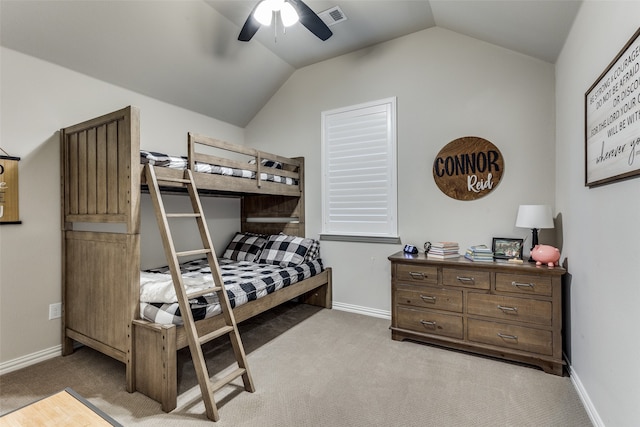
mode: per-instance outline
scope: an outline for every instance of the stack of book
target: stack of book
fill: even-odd
[[[468,248],[464,256],[468,259],[472,261],[487,262],[493,262],[493,252],[485,245],[476,245]]]
[[[427,258],[440,259],[446,259],[455,258],[459,257],[459,247],[458,243],[454,242],[434,242],[431,246],[427,254]]]

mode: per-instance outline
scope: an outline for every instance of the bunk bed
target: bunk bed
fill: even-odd
[[[189,345],[183,327],[175,323],[158,323],[141,316],[140,220],[141,192],[145,192],[145,168],[152,168],[158,177],[179,178],[184,175],[184,167],[168,168],[155,152],[147,152],[141,163],[139,110],[132,106],[61,129],[62,261],[63,334],[62,353],[67,356],[73,352],[75,342],[88,346],[124,363],[126,367],[126,388],[128,392],[138,391],[161,403],[162,409],[168,413],[177,405],[177,351]],[[221,141],[189,132],[187,140],[187,156],[181,159],[191,171],[201,196],[241,197],[241,233],[264,235],[283,235],[304,237],[304,159],[284,157]],[[296,297],[300,302],[331,308],[331,268],[318,269],[314,275],[237,306],[233,310],[236,321],[241,322]],[[224,320],[220,314],[196,320],[196,329],[204,332],[221,328]],[[181,188],[168,185],[162,191],[181,192]],[[212,172],[210,165],[222,168],[223,174]],[[215,147],[215,155],[206,149]],[[276,172],[272,163],[279,164]]]

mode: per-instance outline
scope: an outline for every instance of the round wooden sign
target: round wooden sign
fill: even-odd
[[[504,171],[504,160],[498,148],[488,140],[478,137],[467,136],[453,140],[440,150],[433,164],[433,177],[440,190],[448,196],[458,200],[474,200],[485,196],[495,189],[500,181]]]

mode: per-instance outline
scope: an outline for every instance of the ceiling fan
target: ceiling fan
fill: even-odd
[[[284,26],[289,26],[294,24],[298,21],[319,38],[324,41],[331,37],[333,33],[317,14],[304,3],[300,0],[261,0],[256,5],[248,17],[238,37],[238,40],[248,42],[255,34],[262,25],[267,26],[271,24],[271,20],[277,11]]]

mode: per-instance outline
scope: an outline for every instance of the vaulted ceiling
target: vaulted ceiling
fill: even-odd
[[[154,0],[132,1],[76,0],[0,0],[0,43],[6,47],[181,107],[243,127],[249,122],[296,69],[324,60],[431,27],[438,26],[555,64],[582,0],[366,0],[304,1],[317,13],[338,6],[347,19],[330,27],[334,34],[326,41],[321,41],[299,23],[285,30],[263,27],[250,42],[241,42],[236,39],[244,22],[258,0]]]

